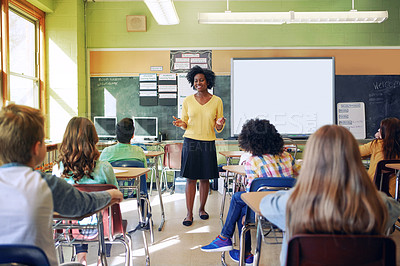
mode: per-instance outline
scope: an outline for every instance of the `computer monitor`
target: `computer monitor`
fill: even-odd
[[[94,117],[94,123],[99,139],[104,139],[108,140],[115,139],[116,137],[116,130],[117,118],[115,117],[96,117],[98,116]]]
[[[137,141],[153,140],[157,140],[158,136],[158,118],[156,117],[133,117],[134,125],[135,129],[134,136],[134,140]]]

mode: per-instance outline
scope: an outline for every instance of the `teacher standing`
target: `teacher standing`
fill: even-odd
[[[221,99],[217,96],[211,94],[208,90],[215,86],[215,75],[213,71],[205,69],[195,65],[186,76],[191,86],[198,92],[185,98],[182,107],[182,119],[174,118],[173,124],[185,130],[181,164],[181,176],[187,178],[185,191],[186,197],[187,214],[182,224],[189,227],[193,222],[193,208],[196,191],[196,186],[197,180],[200,180],[199,193],[200,191],[200,200],[199,217],[204,220],[208,219],[209,215],[205,210],[205,205],[207,200],[209,189],[209,180],[218,177],[217,155],[215,145],[215,131],[221,132],[225,123],[225,119],[223,116],[223,104]]]

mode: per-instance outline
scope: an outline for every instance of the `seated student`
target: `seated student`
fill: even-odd
[[[370,156],[370,165],[368,170],[368,174],[371,180],[373,180],[375,175],[376,169],[378,162],[382,160],[395,159],[400,159],[400,120],[396,118],[386,118],[381,121],[379,130],[375,135],[376,139],[366,144],[359,146],[361,155],[362,157],[366,156]],[[394,196],[395,186],[395,178],[391,178],[389,185],[390,193]]]
[[[69,122],[65,131],[62,142],[59,148],[59,167],[55,166],[53,169],[53,173],[64,178],[69,184],[110,184],[114,185],[118,188],[117,180],[111,165],[107,162],[98,160],[100,154],[96,147],[96,144],[99,139],[94,125],[89,119],[82,117],[73,117]],[[75,247],[78,261],[86,266],[86,257],[88,250],[88,244],[76,244]],[[106,244],[106,254],[109,258],[110,254],[111,244]]]
[[[142,148],[138,146],[129,144],[131,140],[134,136],[134,130],[135,130],[132,118],[124,118],[116,124],[116,134],[118,142],[117,144],[107,147],[101,152],[100,159],[102,161],[107,161],[111,163],[117,161],[140,161],[144,163],[144,167],[147,167],[147,163],[145,154]],[[147,196],[147,185],[145,176],[142,176],[140,182],[140,192]]]
[[[285,152],[283,147],[284,141],[273,125],[267,120],[251,119],[243,125],[239,138],[239,146],[244,150],[251,153],[253,155],[246,160],[244,165],[246,174],[247,190],[249,190],[251,182],[254,178],[263,177],[293,177],[297,174],[298,168],[292,156],[287,152]],[[236,223],[238,224],[239,232],[239,236],[242,226],[242,220],[247,210],[247,206],[241,198],[241,194],[246,192],[236,192],[232,197],[227,217],[223,228],[220,235],[208,245],[202,247],[201,250],[207,252],[215,252],[228,251],[231,258],[235,261],[239,262],[239,251],[232,248],[232,243],[231,238],[234,233]],[[251,253],[251,240],[249,231],[245,238],[246,246],[246,263],[249,264],[253,263],[253,256]]]
[[[25,106],[12,104],[2,108],[0,112],[0,159],[3,164],[0,169],[0,244],[25,244],[37,246],[44,251],[51,265],[58,265],[53,238],[52,221],[54,211],[66,216],[77,217],[100,210],[107,205],[122,201],[122,194],[116,189],[93,193],[81,192],[61,179],[54,176],[32,170],[42,163],[46,155],[46,146],[44,142],[44,118],[40,110]]]
[[[370,180],[361,160],[357,142],[351,133],[346,128],[335,125],[328,125],[320,128],[307,140],[302,168],[295,187],[288,191],[279,191],[263,198],[260,204],[261,214],[285,232],[282,247],[280,260],[282,265],[285,265],[288,240],[296,234],[313,233],[383,235],[395,222],[400,214],[400,204],[393,199],[378,191]]]

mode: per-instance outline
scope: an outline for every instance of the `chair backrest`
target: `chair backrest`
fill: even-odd
[[[169,144],[165,145],[164,150],[164,159],[163,163],[164,167],[167,167],[171,169],[180,169],[181,167],[181,158],[183,143],[171,143],[173,144]]]
[[[16,263],[31,266],[49,266],[50,264],[43,250],[38,247],[30,245],[26,245],[20,244],[22,245],[14,244],[6,245],[2,244],[4,245],[0,245],[0,264],[4,264],[11,265],[12,263]]]
[[[132,160],[124,160],[120,161],[115,161],[110,164],[114,167],[133,167],[144,168],[144,163],[142,161]],[[144,176],[145,179],[146,175],[147,174],[145,174],[140,177],[142,177]]]
[[[395,170],[390,168],[385,167],[387,164],[400,163],[400,160],[392,159],[390,160],[382,160],[378,162],[376,168],[374,178],[374,182],[378,190],[379,190],[385,193],[389,196],[392,196],[389,192],[389,181],[391,176],[395,174]]]
[[[294,236],[289,242],[288,246],[287,261],[287,266],[312,265],[324,265],[328,266],[339,265],[364,265],[373,266],[377,265],[386,266],[396,265],[396,247],[394,241],[388,237],[371,235],[343,235],[321,234],[304,234]]]
[[[119,204],[114,204],[108,208],[107,208],[102,211],[103,219],[104,232],[104,236],[110,240],[114,240],[117,237],[124,234],[124,229],[123,225],[121,212]],[[111,184],[75,184],[74,186],[81,191],[89,192],[102,191],[110,189],[117,189],[117,187]],[[78,239],[82,237],[78,230],[73,229],[73,236]],[[94,238],[98,235],[93,236],[90,239]]]
[[[296,181],[296,179],[291,177],[259,177],[261,178],[256,178],[251,182],[250,189],[251,192],[260,191],[270,191],[287,190],[291,188],[295,185]]]
[[[115,161],[110,164],[114,167],[135,167],[144,168],[144,163],[142,161],[132,160],[125,160],[121,161]]]

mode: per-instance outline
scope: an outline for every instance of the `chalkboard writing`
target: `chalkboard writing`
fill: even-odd
[[[339,102],[364,102],[365,106],[366,126],[366,138],[373,138],[379,126],[382,119],[388,117],[395,117],[400,118],[400,110],[399,106],[400,102],[400,76],[394,75],[365,76],[355,75],[336,75],[336,93],[335,91],[336,104]]]

